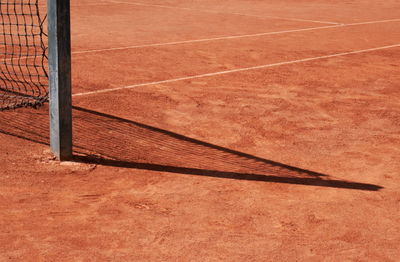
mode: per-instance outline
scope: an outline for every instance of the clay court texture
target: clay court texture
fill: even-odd
[[[400,0],[394,0],[218,0],[72,0],[72,48],[74,136],[74,161],[58,162],[52,158],[48,148],[48,107],[0,112],[0,261],[400,261]]]

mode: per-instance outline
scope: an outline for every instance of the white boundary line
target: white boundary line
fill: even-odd
[[[295,21],[310,22],[314,23],[331,24],[339,24],[341,23],[335,22],[331,22],[314,20],[302,19],[294,18],[290,18],[275,16],[268,16],[270,15],[263,16],[247,14],[232,12],[223,12],[212,10],[198,9],[183,7],[179,7],[163,5],[154,4],[150,4],[135,2],[112,1],[111,1],[108,2],[112,3],[121,4],[133,5],[142,6],[155,7],[172,9],[176,9],[192,11],[203,12],[218,14],[224,14],[233,15],[244,16],[260,18],[269,19],[267,18],[283,20]]]
[[[83,96],[102,93],[135,88],[145,86],[161,84],[169,83],[188,80],[216,76],[247,71],[274,67],[292,64],[294,64],[312,61],[330,58],[363,53],[381,50],[392,48],[400,47],[400,43],[397,44],[379,47],[360,50],[339,53],[328,55],[321,56],[288,61],[275,63],[256,66],[236,69],[216,72],[196,75],[178,78],[164,80],[144,83],[125,86],[93,91],[73,94],[73,97]]]
[[[168,42],[160,43],[149,44],[137,45],[121,47],[109,48],[88,50],[76,51],[72,52],[72,54],[81,54],[88,53],[101,52],[132,49],[152,47],[173,45],[186,44],[203,42],[223,40],[236,39],[262,36],[283,34],[288,33],[303,32],[308,31],[325,29],[341,27],[345,27],[362,25],[382,23],[395,22],[400,22],[400,19],[392,19],[388,20],[383,20],[362,22],[347,24],[343,24],[324,26],[298,29],[268,32],[251,34],[241,35],[224,36],[212,38],[197,39]]]
[[[342,24],[345,26],[354,26],[359,25],[376,24],[381,23],[396,22],[400,22],[400,18],[396,18],[392,19],[380,20],[373,21],[357,22],[356,23]]]
[[[297,29],[278,31],[260,33],[241,35],[223,36],[211,38],[197,39],[187,40],[168,42],[148,44],[128,46],[122,47],[109,48],[88,50],[76,51],[72,52],[72,54],[79,54],[101,52],[114,51],[132,49],[142,48],[163,46],[174,45],[195,43],[213,41],[225,40],[245,38],[273,35],[289,33],[303,32],[308,31],[327,29],[333,28],[354,26],[363,25],[383,23],[394,22],[400,22],[400,19],[389,19],[387,20],[380,20],[374,21],[360,22],[348,24],[342,24],[316,27]],[[0,59],[0,61],[8,61],[13,60],[18,58],[10,58],[6,59]]]
[[[110,51],[121,50],[141,48],[152,47],[163,46],[183,44],[203,42],[223,40],[234,39],[253,37],[270,35],[274,35],[288,33],[308,31],[322,29],[337,27],[343,26],[341,25],[332,25],[328,26],[317,27],[298,29],[279,31],[260,33],[241,35],[224,36],[211,38],[198,39],[178,41],[160,43],[148,44],[120,47],[100,49],[77,51],[71,53],[76,54],[98,52]]]
[[[77,51],[72,52],[72,54],[79,54],[101,52],[124,50],[131,49],[152,47],[173,45],[186,44],[203,42],[223,40],[235,39],[255,37],[271,35],[275,35],[289,33],[301,32],[333,28],[354,26],[372,24],[384,23],[393,22],[400,22],[400,19],[390,19],[386,20],[382,20],[362,22],[347,24],[343,24],[324,26],[299,29],[288,30],[269,32],[243,35],[223,36],[212,38],[197,39],[168,42],[149,44],[139,45],[120,47],[100,49],[87,50]],[[8,61],[16,59],[20,57],[16,58],[0,59],[0,62]],[[25,59],[27,57],[21,57]]]

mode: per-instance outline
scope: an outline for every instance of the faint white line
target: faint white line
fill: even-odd
[[[140,87],[145,86],[161,84],[169,83],[188,80],[200,78],[216,76],[228,74],[253,70],[262,69],[286,65],[306,62],[336,57],[349,55],[369,52],[398,47],[400,47],[400,44],[391,45],[367,49],[339,53],[328,55],[321,56],[288,61],[249,67],[210,73],[191,76],[184,77],[165,80],[144,83],[131,85],[120,87],[106,89],[79,93],[73,94],[74,97],[95,94],[110,92],[115,91]]]
[[[224,36],[211,38],[188,40],[169,42],[149,44],[129,46],[123,47],[108,48],[102,49],[90,50],[76,51],[71,53],[78,54],[96,52],[110,51],[130,49],[150,47],[162,46],[192,43],[222,40],[233,39],[253,37],[260,36],[272,35],[288,33],[296,32],[309,31],[313,30],[329,28],[343,26],[341,25],[331,25],[329,26],[317,27],[298,29],[280,31],[260,33],[242,35]]]
[[[223,40],[236,39],[253,37],[282,34],[308,31],[326,29],[340,27],[345,27],[362,25],[371,24],[392,22],[396,22],[400,21],[400,19],[391,19],[389,20],[382,20],[374,21],[362,22],[347,24],[332,25],[326,26],[306,28],[300,29],[286,30],[280,31],[259,33],[242,35],[224,36],[212,38],[198,39],[188,40],[169,42],[149,44],[137,45],[121,47],[110,48],[87,50],[77,51],[71,52],[74,54],[79,54],[96,52],[100,52],[121,50],[141,48],[163,46],[174,45],[195,43],[202,42]]]
[[[382,23],[395,22],[400,22],[400,19],[389,19],[387,20],[381,20],[373,21],[361,22],[346,24],[342,24],[326,26],[308,28],[288,30],[252,34],[242,35],[224,36],[212,38],[199,39],[178,41],[170,42],[159,43],[139,45],[120,47],[100,49],[89,50],[75,51],[71,54],[78,54],[100,52],[122,50],[140,48],[152,47],[174,45],[203,42],[212,41],[224,40],[245,38],[262,36],[283,34],[287,33],[291,33],[309,31],[325,29],[341,27],[345,27],[362,25]],[[17,59],[25,59],[28,57],[14,57],[16,58],[0,59],[0,62],[9,61]],[[32,59],[35,57],[29,58],[27,59]]]
[[[262,18],[270,18],[284,20],[296,21],[309,22],[317,23],[330,24],[341,24],[336,22],[331,22],[314,20],[302,19],[294,18],[290,18],[275,16],[268,16],[270,15],[263,16],[247,14],[232,12],[223,12],[211,10],[198,9],[182,7],[178,7],[162,5],[154,4],[150,4],[135,2],[110,1],[111,3],[124,4],[142,6],[155,7],[173,9],[187,10],[192,11],[203,12],[221,14],[226,14],[244,16]]]
[[[370,21],[360,22],[359,22],[347,24],[343,24],[346,26],[354,26],[361,25],[374,24],[381,23],[396,22],[400,22],[400,19],[389,19],[385,20]]]

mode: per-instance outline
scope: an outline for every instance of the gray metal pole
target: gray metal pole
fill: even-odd
[[[72,158],[72,114],[71,81],[71,48],[70,25],[70,0],[47,0],[48,16],[48,30],[49,50],[48,48],[49,64],[50,114],[50,147],[55,156],[60,160],[67,160]]]

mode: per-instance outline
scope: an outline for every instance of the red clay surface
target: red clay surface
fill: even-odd
[[[60,163],[52,159],[48,149],[48,130],[47,107],[36,110],[26,109],[0,113],[0,261],[399,261],[400,223],[400,3],[396,1],[227,1],[115,1],[72,1],[73,21],[74,151],[77,158],[72,162]],[[117,91],[90,93],[110,88],[123,88]],[[226,71],[244,69],[238,73]]]

